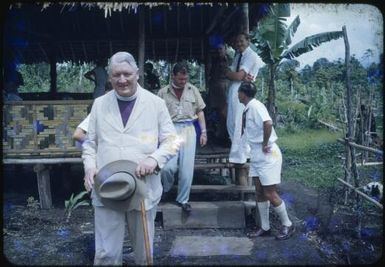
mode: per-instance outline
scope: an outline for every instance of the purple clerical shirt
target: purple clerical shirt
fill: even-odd
[[[125,127],[128,120],[130,116],[135,103],[136,98],[130,101],[125,101],[117,99],[120,111],[123,124],[124,128]]]

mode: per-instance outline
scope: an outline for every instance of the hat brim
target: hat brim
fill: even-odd
[[[137,167],[137,163],[127,160],[119,160],[110,163],[102,167],[99,171],[95,178],[95,182],[94,186],[96,197],[100,200],[102,204],[109,208],[120,211],[130,209],[130,207],[135,207],[139,206],[141,201],[145,199],[147,195],[147,188],[145,180],[137,177],[135,171]],[[101,196],[99,191],[100,187],[105,180],[112,175],[119,172],[126,172],[134,178],[136,186],[133,195],[124,200],[115,200],[104,198]]]

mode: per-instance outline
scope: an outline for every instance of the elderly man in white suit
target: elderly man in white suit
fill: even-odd
[[[87,136],[87,140],[83,145],[82,157],[84,162],[85,176],[85,186],[88,191],[94,189],[94,178],[98,171],[107,164],[119,160],[129,160],[137,163],[136,175],[145,180],[147,185],[147,196],[144,201],[150,242],[151,258],[153,249],[154,225],[156,210],[162,194],[161,176],[156,172],[163,167],[168,160],[176,154],[179,147],[175,141],[176,132],[165,104],[162,99],[142,88],[138,83],[139,76],[136,62],[132,55],[126,52],[118,52],[111,57],[108,67],[109,78],[114,90],[96,99],[92,107]],[[95,213],[95,252],[94,265],[122,265],[122,252],[125,229],[125,223],[127,222],[130,238],[133,244],[136,264],[147,264],[142,223],[141,218],[140,206],[130,205],[127,210],[116,211],[103,205],[98,196],[93,190],[91,195]]]

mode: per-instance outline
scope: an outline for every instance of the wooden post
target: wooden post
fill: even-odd
[[[238,184],[244,186],[249,186],[252,184],[252,180],[248,178],[249,168],[247,164],[247,168],[244,164],[236,164],[237,167],[235,169],[235,175],[237,179]],[[249,7],[248,3],[243,3],[242,6],[242,10],[244,14],[244,23],[243,28],[244,30],[248,35],[249,31]]]
[[[50,169],[46,166],[42,164],[36,164],[34,167],[34,171],[36,172],[37,178],[38,189],[40,205],[42,209],[48,209],[52,208],[52,201],[50,183]]]
[[[52,96],[56,98],[51,98],[52,99],[56,99],[57,95],[56,96],[57,90],[57,78],[56,61],[56,43],[53,41],[51,41],[51,50],[49,55],[50,73],[50,92]]]
[[[246,33],[249,33],[249,7],[248,3],[243,3],[242,6],[242,10],[244,14],[245,18],[245,22],[244,27]]]
[[[144,19],[145,13],[144,6],[138,8],[139,16],[139,28],[138,49],[138,57],[139,77],[139,83],[143,88],[144,84],[144,68],[145,48],[145,23]]]
[[[252,184],[249,184],[248,173],[249,170],[248,165],[242,164],[235,164],[235,175],[237,179],[238,185],[247,186]]]
[[[344,25],[342,29],[344,35],[345,51],[345,56],[346,78],[346,90],[347,120],[348,123],[345,146],[345,178],[347,183],[351,184],[351,165],[352,161],[351,154],[352,156],[351,147],[348,142],[352,142],[352,131],[353,127],[352,118],[352,99],[350,79],[350,49],[349,44],[347,38],[346,28]],[[347,190],[345,193],[345,205],[347,202]]]
[[[346,30],[346,26],[343,26],[342,29],[344,38],[345,48],[345,54],[346,76],[346,81],[347,95],[346,93],[347,101],[347,113],[348,125],[347,138],[349,142],[353,140],[354,136],[353,127],[352,100],[352,90],[350,77],[351,73],[350,64],[350,47]],[[352,168],[348,169],[352,177],[353,177],[354,187],[359,187],[358,180],[358,174],[356,165],[355,154],[355,148],[347,144],[348,149],[347,151],[348,153],[350,149],[350,155],[351,156],[347,155],[347,161],[350,160],[351,167]],[[361,236],[361,216],[357,208],[357,233],[359,239]],[[356,191],[356,196],[355,200],[357,207],[361,206],[362,204],[358,194]]]
[[[344,25],[342,29],[344,35],[345,51],[345,56],[346,76],[346,90],[347,114],[348,126],[348,130],[347,135],[348,133],[348,137],[350,140],[353,136],[353,132],[352,111],[352,92],[351,88],[350,71],[350,48],[347,35],[346,28]]]
[[[144,238],[146,257],[146,261],[147,265],[153,265],[152,255],[151,250],[151,245],[149,239],[148,227],[147,222],[146,212],[145,207],[144,200],[142,200],[141,203],[141,208],[142,222]]]

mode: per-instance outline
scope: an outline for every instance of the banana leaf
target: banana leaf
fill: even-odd
[[[318,46],[322,44],[323,43],[343,37],[343,32],[341,31],[335,31],[333,32],[326,32],[317,34],[307,37],[293,46],[282,54],[282,58],[293,59],[291,58],[297,57],[305,53],[313,50],[313,48]]]
[[[270,49],[269,43],[262,39],[259,35],[255,35],[250,43],[250,46],[252,50],[254,50],[265,64],[273,64],[275,61],[273,56],[271,52],[272,52],[271,47]]]
[[[86,200],[84,200],[76,204],[73,208],[73,210],[74,210],[80,206],[89,206],[90,205],[88,201]]]
[[[300,19],[298,14],[297,16],[290,25],[287,29],[285,37],[285,42],[286,46],[290,45],[292,41],[291,38],[292,37],[293,37],[296,32],[298,27],[300,23]]]
[[[287,28],[285,21],[286,19],[280,17],[274,16],[268,15],[270,16],[265,17],[262,21],[258,26],[258,32],[261,37],[262,38],[267,42],[268,42],[272,50],[273,51],[280,48],[284,47]],[[274,51],[273,54],[275,54]]]
[[[277,16],[282,17],[290,17],[291,12],[290,8],[290,4],[289,3],[285,4],[280,3],[276,5],[276,8],[275,6]]]
[[[84,198],[82,197],[88,193],[87,191],[83,191],[81,192],[74,197],[73,202],[76,203],[82,198]]]

